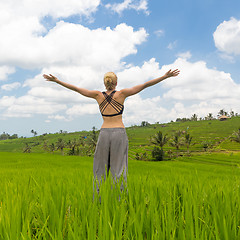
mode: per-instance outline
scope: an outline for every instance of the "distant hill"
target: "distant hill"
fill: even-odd
[[[142,154],[145,153],[150,158],[153,145],[152,146],[150,139],[156,132],[161,131],[170,137],[177,131],[187,132],[193,137],[191,147],[190,145],[190,150],[193,155],[201,152],[205,152],[204,144],[208,144],[207,151],[221,152],[234,151],[240,151],[240,144],[229,140],[235,130],[236,132],[240,126],[240,117],[233,117],[225,121],[213,120],[190,121],[182,122],[172,122],[164,124],[152,124],[143,127],[139,126],[135,126],[126,128],[129,140],[129,157],[134,160],[136,153]],[[83,132],[65,133],[59,133],[42,135],[30,138],[22,138],[6,140],[0,140],[0,152],[22,152],[26,146],[30,146],[33,153],[42,153],[46,152],[45,147],[47,145],[55,144],[61,138],[65,143],[71,141],[80,139],[84,145],[87,140],[91,138],[92,132],[90,131],[81,131]],[[168,142],[164,148],[165,151],[176,151]],[[183,154],[187,152],[186,146],[181,146],[180,150]],[[65,154],[69,152],[69,147],[63,149]],[[59,150],[55,150],[53,154],[61,154]]]

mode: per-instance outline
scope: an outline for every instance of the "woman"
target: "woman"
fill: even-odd
[[[122,121],[122,115],[124,108],[124,100],[128,97],[138,93],[144,89],[158,83],[167,78],[177,76],[179,73],[179,69],[174,70],[170,70],[163,76],[132,87],[123,89],[119,91],[115,91],[117,84],[117,77],[113,72],[109,72],[104,75],[104,82],[107,92],[102,92],[95,90],[89,90],[72,85],[61,81],[52,75],[42,75],[48,81],[55,82],[69,89],[77,92],[86,97],[93,98],[98,102],[100,111],[103,118],[103,123],[100,132],[94,156],[94,163],[93,167],[94,177],[99,180],[110,172],[115,178],[119,179],[122,174],[126,182],[126,177],[128,165],[128,140],[123,122]]]

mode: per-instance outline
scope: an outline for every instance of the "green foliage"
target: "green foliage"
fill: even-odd
[[[177,133],[176,131],[171,142],[170,143],[171,146],[175,147],[177,152],[177,156],[178,156],[178,152],[180,148],[181,145],[182,147],[183,143],[181,137],[182,133],[181,131],[177,131]]]
[[[141,127],[145,127],[150,126],[150,125],[151,124],[146,121],[142,121],[141,123]]]
[[[164,151],[158,147],[154,146],[154,148],[152,152],[152,156],[155,161],[160,161],[164,160]]]
[[[158,131],[152,138],[152,139],[151,143],[155,145],[155,146],[159,146],[161,149],[162,150],[163,150],[163,146],[168,142],[169,138],[168,139],[167,134],[163,135],[162,131]]]
[[[136,160],[147,161],[149,160],[147,156],[147,153],[146,152],[142,153],[138,154],[140,153],[136,153],[135,158]]]
[[[189,148],[192,142],[192,138],[194,137],[190,136],[190,134],[186,132],[184,136],[185,138],[185,143],[187,147],[187,151],[189,152]]]
[[[121,192],[120,180],[116,185],[109,177],[101,185],[99,195],[93,191],[92,164],[92,158],[46,154],[0,153],[0,239],[134,239],[240,239],[240,189],[239,184],[240,178],[239,153],[227,154],[207,154],[195,156],[188,158],[178,158],[178,161],[149,162],[141,161],[130,161],[127,185]]]
[[[206,141],[212,143],[212,151],[223,151],[232,150],[239,151],[240,147],[238,143],[230,140],[230,137],[235,130],[240,126],[240,117],[233,116],[232,118],[222,122],[216,119],[210,120],[198,121],[174,122],[163,124],[152,124],[147,127],[133,126],[126,129],[129,140],[129,157],[134,160],[136,152],[141,153],[140,151],[146,152],[149,159],[151,158],[151,152],[153,148],[153,145],[150,140],[151,136],[155,135],[160,130],[165,137],[166,133],[170,137],[174,135],[174,133],[178,131],[188,133],[192,138],[192,140],[189,149],[192,153],[202,151],[204,151],[201,143]],[[79,147],[79,155],[84,156],[92,156],[94,153],[94,145],[91,139],[93,135],[92,131],[87,132],[87,131],[68,133],[61,131],[61,133],[49,134],[43,134],[43,135],[30,138],[22,138],[0,141],[0,151],[15,152],[21,152],[27,142],[31,147],[31,152],[36,153],[47,152],[51,152],[55,154],[61,154],[61,149],[57,150],[56,144],[61,137],[65,143],[67,143],[75,139],[83,142]],[[163,147],[165,152],[172,151],[174,156],[177,148],[171,145],[169,140]],[[188,149],[183,136],[182,140],[185,144],[180,147],[181,154],[187,152]],[[66,145],[62,152],[66,155],[69,153],[70,147]],[[50,149],[50,144],[54,144],[55,148],[52,152]],[[44,150],[44,142],[47,142],[48,150]],[[40,144],[34,146],[35,141]],[[96,136],[99,132],[95,130]]]
[[[18,135],[16,134],[11,135],[7,133],[3,132],[0,136],[0,140],[15,139],[19,138],[18,137]]]
[[[204,141],[203,143],[202,141],[202,146],[205,152],[206,151],[210,148],[212,148],[213,145],[211,141]]]
[[[234,131],[231,137],[231,140],[234,141],[238,143],[240,143],[240,128],[239,126],[238,131]]]
[[[31,153],[31,147],[27,142],[25,146],[23,149],[23,153]]]

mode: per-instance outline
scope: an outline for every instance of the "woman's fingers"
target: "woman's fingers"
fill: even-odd
[[[54,79],[54,77],[50,74],[48,75],[44,74],[43,76],[46,80],[50,81]]]

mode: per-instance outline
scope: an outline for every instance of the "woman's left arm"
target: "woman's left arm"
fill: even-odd
[[[68,83],[66,83],[62,81],[61,81],[56,77],[50,74],[48,75],[44,74],[43,77],[48,81],[54,82],[64,87],[77,92],[84,96],[96,99],[99,93],[99,91],[95,90],[89,90],[84,88],[80,88]]]

